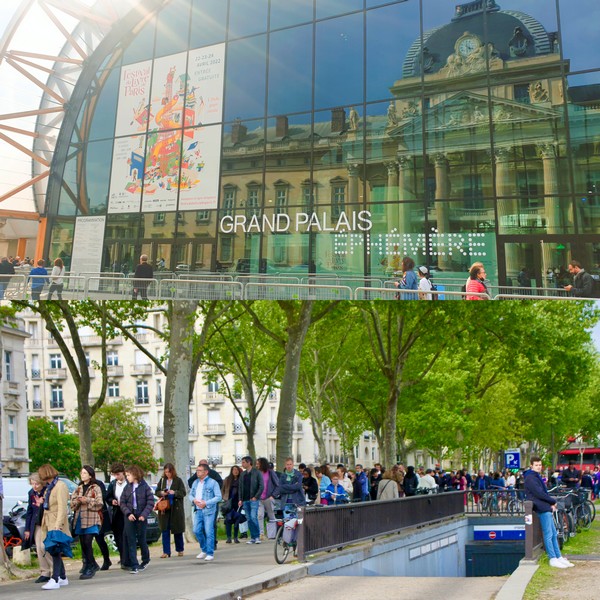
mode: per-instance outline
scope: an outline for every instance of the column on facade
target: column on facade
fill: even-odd
[[[398,223],[400,232],[411,232],[411,215],[414,209],[414,204],[407,203],[415,198],[414,169],[414,162],[412,157],[404,155],[398,157],[398,161],[399,175],[398,180],[399,200]]]
[[[400,231],[398,224],[398,200],[399,196],[398,183],[398,164],[394,161],[384,162],[384,165],[387,171],[386,199],[386,217],[389,233],[395,229]]]
[[[510,161],[512,147],[501,147],[494,150],[494,155],[496,166],[496,185],[498,228],[500,232],[506,234],[511,232],[511,229],[518,226],[518,206],[517,201],[514,197],[514,176],[511,178]],[[507,278],[515,278],[520,269],[519,258],[516,245],[512,244],[508,244],[505,248],[505,261]],[[526,265],[532,268],[534,265]]]
[[[349,204],[355,204],[359,202],[359,181],[358,172],[359,174],[358,164],[352,164],[348,165],[349,185],[349,198],[348,200]]]
[[[449,215],[450,206],[447,201],[449,197],[450,188],[449,181],[449,170],[447,156],[443,153],[437,153],[434,156],[436,191],[435,192],[435,211],[437,222],[436,228],[438,233],[449,233],[450,228]],[[444,269],[450,269],[451,265],[450,257],[446,254],[438,257],[438,266]]]
[[[561,233],[561,214],[559,194],[557,161],[556,146],[552,143],[538,144],[537,150],[542,159],[544,183],[544,207],[546,226],[546,230],[548,234],[554,234]]]

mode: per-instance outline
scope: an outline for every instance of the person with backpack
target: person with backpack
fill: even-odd
[[[432,300],[435,298],[433,294],[428,293],[436,289],[432,282],[431,283],[429,272],[427,266],[420,266],[418,269],[419,284],[418,282],[419,296],[419,300]]]
[[[590,298],[593,297],[593,289],[594,281],[592,276],[584,270],[580,262],[576,260],[571,260],[568,266],[569,273],[573,276],[573,284],[564,286],[564,288],[567,292],[571,292],[573,296],[578,297]]]
[[[418,487],[419,483],[419,478],[415,471],[414,466],[408,466],[407,471],[404,477],[403,482],[403,486],[405,497],[414,496]]]

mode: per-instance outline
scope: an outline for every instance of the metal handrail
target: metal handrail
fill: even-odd
[[[446,492],[448,493],[422,495],[392,500],[353,503],[349,505],[298,507],[298,521],[297,553],[299,561],[304,561],[308,555],[371,539],[377,536],[392,534],[411,527],[420,526],[450,518],[464,516],[464,492]]]
[[[266,284],[256,283],[246,283],[244,290],[244,299],[248,300],[275,299],[314,300],[353,300],[353,294],[350,287],[344,286],[311,285],[295,284],[286,284],[270,283]]]

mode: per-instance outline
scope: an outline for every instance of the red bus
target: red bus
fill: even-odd
[[[559,452],[558,467],[559,469],[567,467],[569,460],[575,460],[578,469],[584,470],[588,469],[592,472],[596,466],[600,465],[600,448],[584,447],[580,448],[568,448]]]

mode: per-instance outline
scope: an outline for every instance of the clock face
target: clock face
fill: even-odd
[[[479,44],[477,39],[473,37],[466,37],[461,40],[458,46],[458,51],[461,56],[466,57],[470,56],[472,54],[479,48]]]

